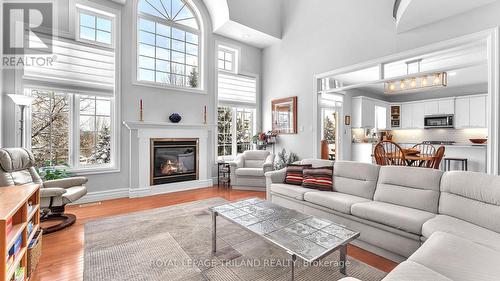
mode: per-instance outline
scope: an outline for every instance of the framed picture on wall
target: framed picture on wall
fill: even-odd
[[[297,96],[272,100],[272,129],[280,134],[297,134]]]

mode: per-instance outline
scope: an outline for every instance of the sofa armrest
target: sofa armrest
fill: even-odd
[[[284,168],[279,170],[267,172],[265,173],[266,181],[266,194],[267,200],[271,200],[271,184],[276,183],[284,183],[286,175],[286,168]]]
[[[87,183],[88,179],[85,177],[69,177],[71,178],[66,178],[62,179],[45,181],[43,184],[45,188],[51,188],[55,187],[62,188],[68,188],[76,186],[81,186]]]
[[[40,189],[40,197],[43,198],[59,197],[66,193],[66,189],[58,187],[52,187],[50,188],[44,188]]]
[[[271,155],[268,155],[263,165],[264,174],[265,173],[273,170],[274,164],[274,154],[269,154]]]

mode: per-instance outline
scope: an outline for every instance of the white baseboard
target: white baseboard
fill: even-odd
[[[121,189],[116,189],[103,191],[91,192],[86,195],[79,200],[71,204],[74,205],[83,204],[87,203],[96,202],[107,200],[123,198],[128,198],[129,196],[129,189],[127,188],[123,188]]]
[[[69,205],[74,205],[83,204],[102,201],[123,198],[136,198],[157,195],[176,192],[209,187],[214,185],[212,178],[207,180],[202,180],[174,183],[143,188],[137,188],[131,189],[125,188],[94,192],[90,192],[79,200]]]
[[[213,179],[208,179],[206,180],[200,180],[183,182],[160,185],[150,187],[130,189],[129,194],[129,198],[136,198],[164,194],[182,191],[197,189],[209,187],[213,186]]]

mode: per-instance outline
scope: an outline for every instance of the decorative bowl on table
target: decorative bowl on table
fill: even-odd
[[[469,139],[472,143],[477,144],[485,144],[487,141],[487,139]]]

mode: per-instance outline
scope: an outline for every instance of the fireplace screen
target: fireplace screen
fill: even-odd
[[[163,184],[177,182],[194,180],[198,179],[198,139],[152,139],[151,144],[152,148],[151,185]]]

